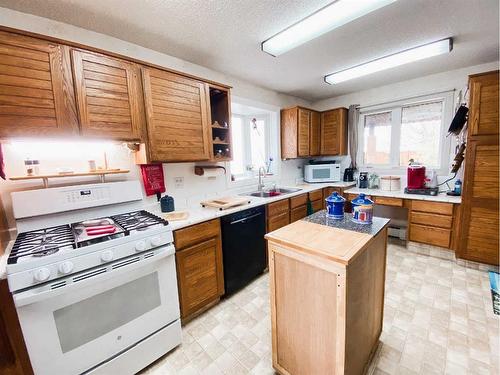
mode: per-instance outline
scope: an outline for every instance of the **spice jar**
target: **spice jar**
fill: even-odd
[[[26,159],[24,162],[26,173],[27,176],[33,176],[34,174],[33,161],[29,159]]]
[[[32,160],[33,174],[35,175],[39,175],[40,173],[40,161],[38,160]]]

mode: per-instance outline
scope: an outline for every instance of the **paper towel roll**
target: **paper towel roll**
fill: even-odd
[[[213,167],[212,166],[208,167],[199,166],[195,166],[195,174],[201,176],[209,178],[210,177],[215,177],[225,175],[226,170],[225,169],[225,168],[221,166]]]

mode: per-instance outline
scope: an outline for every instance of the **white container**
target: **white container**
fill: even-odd
[[[380,189],[386,191],[397,191],[401,190],[401,178],[397,176],[382,176],[380,179]]]

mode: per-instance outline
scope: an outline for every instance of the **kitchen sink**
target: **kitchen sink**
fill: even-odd
[[[245,193],[240,195],[259,197],[265,198],[269,198],[277,196],[289,194],[302,190],[303,189],[297,188],[277,188],[275,189],[262,191],[258,191],[247,193]]]

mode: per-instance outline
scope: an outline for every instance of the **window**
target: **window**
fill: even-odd
[[[230,166],[231,173],[234,180],[240,180],[253,177],[257,174],[260,167],[268,167],[269,161],[269,117],[265,115],[233,115],[232,120],[232,134],[233,156]]]
[[[382,113],[371,114],[365,116],[364,135],[364,163],[367,164],[382,165],[389,164],[390,160],[391,132],[391,112],[384,112]]]
[[[404,166],[408,165],[408,160],[413,159],[429,167],[439,167],[439,153],[443,104],[441,100],[437,102],[427,103],[407,106],[402,108],[402,112],[400,142],[399,165]]]
[[[369,111],[361,112],[359,123],[360,131],[358,161],[361,167],[366,168],[392,169],[397,168],[404,169],[408,164],[410,159],[423,164],[429,169],[447,169],[449,160],[450,140],[445,137],[446,126],[451,120],[451,106],[453,102],[453,93],[443,98],[430,98],[413,103],[397,102],[390,106]]]

